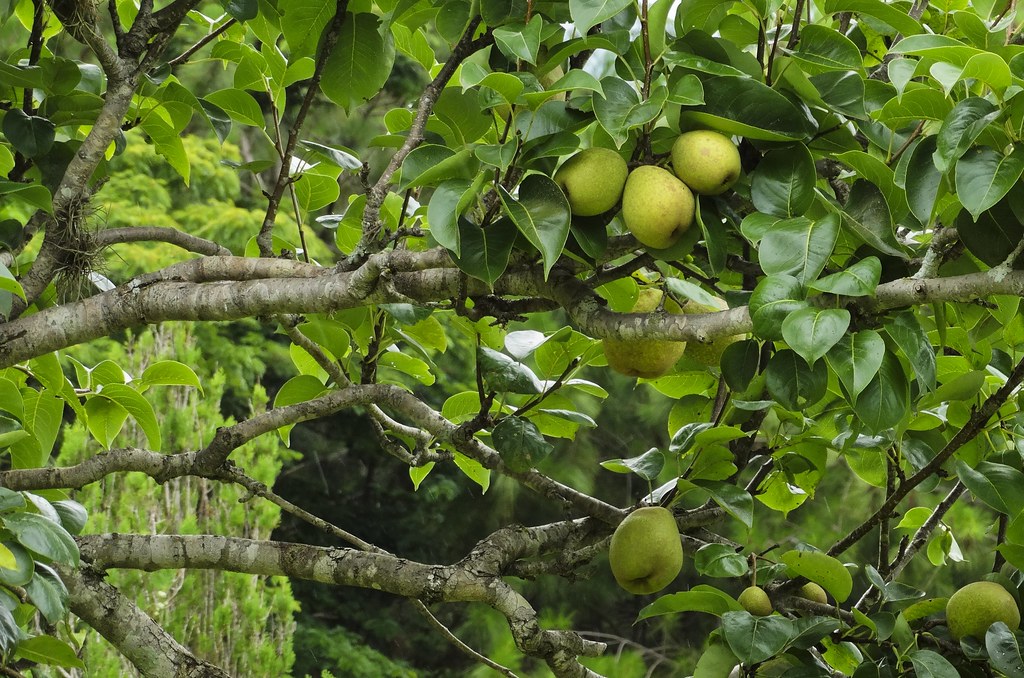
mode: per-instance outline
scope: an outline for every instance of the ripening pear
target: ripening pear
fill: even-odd
[[[622,197],[622,211],[625,225],[641,244],[657,249],[663,249],[673,246],[690,227],[695,217],[695,201],[690,189],[670,172],[660,167],[645,165],[633,170],[626,181]]]
[[[621,587],[634,594],[641,595],[660,591],[673,581],[680,572],[683,562],[683,553],[677,525],[671,512],[662,506],[641,507],[628,515],[616,529],[612,537],[609,550],[609,561],[613,575]]]
[[[627,340],[606,338],[602,340],[605,356],[610,367],[622,374],[630,377],[653,378],[659,377],[669,372],[682,355],[686,346],[686,342],[650,339]],[[654,311],[662,300],[663,292],[656,288],[642,288],[632,310],[635,314]],[[665,302],[665,309],[671,313],[679,313],[682,309],[670,299]]]
[[[684,133],[677,138],[671,150],[672,163],[675,174],[694,192],[707,195],[717,195],[723,193],[734,185],[740,176],[741,165],[738,149],[729,137],[710,130],[699,130]]]
[[[773,610],[773,606],[767,593],[760,586],[751,586],[745,589],[740,594],[737,600],[746,611],[757,616],[767,616],[772,614]]]
[[[704,343],[696,340],[687,342],[686,355],[698,363],[706,367],[719,367],[723,353],[729,345],[744,338],[744,335],[732,335],[715,338],[711,343]],[[728,309],[728,305],[724,300],[715,298],[715,306],[701,304],[690,300],[682,306],[682,314],[698,314],[719,312]]]
[[[622,195],[628,172],[626,161],[616,152],[610,149],[595,147],[578,152],[570,158],[555,172],[553,179],[566,196],[573,214],[580,216],[596,216],[613,208],[619,201]]]
[[[797,591],[796,595],[810,601],[822,604],[828,604],[827,595],[825,591],[819,584],[812,582],[808,582]]]
[[[949,598],[946,608],[946,621],[949,630],[954,639],[959,640],[965,636],[972,636],[983,641],[988,628],[995,622],[1004,622],[1012,632],[1019,627],[1021,618],[1018,607],[1011,594],[999,583],[988,581],[979,581],[967,585],[957,591]]]

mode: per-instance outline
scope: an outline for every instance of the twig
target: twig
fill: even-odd
[[[799,28],[801,15],[805,0],[795,0],[793,20],[791,27],[791,32],[787,44],[787,49],[793,49],[797,44],[799,37]]]
[[[456,636],[437,618],[421,600],[415,599],[410,601],[413,605],[441,635],[465,655],[478,662],[509,678],[519,678],[517,674],[510,669],[498,663],[479,653]]]
[[[185,62],[206,45],[238,22],[235,18],[230,18],[229,20],[205,36],[200,39],[193,45],[177,56],[167,62],[167,65],[171,68]]]

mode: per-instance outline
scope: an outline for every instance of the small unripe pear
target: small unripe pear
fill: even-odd
[[[625,225],[640,243],[655,249],[664,249],[673,246],[691,226],[695,215],[695,201],[690,189],[670,172],[659,167],[646,165],[633,170],[626,181],[622,197],[622,211]]]
[[[767,616],[773,613],[773,607],[770,599],[768,595],[761,587],[755,586],[750,586],[743,590],[737,600],[745,610],[756,616]]]
[[[572,213],[579,216],[595,216],[610,210],[620,201],[627,178],[628,170],[625,160],[617,153],[610,149],[595,147],[581,151],[570,158],[554,173],[553,180],[561,188],[569,203]]]
[[[686,353],[687,357],[706,367],[720,367],[722,355],[728,346],[744,337],[744,335],[732,335],[715,338],[711,343],[705,343],[698,341],[687,342]],[[728,309],[728,305],[724,300],[715,298],[716,305],[712,306],[701,304],[691,300],[682,306],[682,314],[698,314],[719,312]]]
[[[668,509],[659,506],[639,508],[628,515],[613,533],[609,549],[609,560],[613,575],[622,588],[637,595],[648,594],[660,591],[673,581],[680,572],[683,562],[683,554],[680,537],[674,516]]]
[[[672,163],[675,174],[694,192],[707,195],[717,195],[723,193],[734,185],[740,176],[741,165],[738,149],[729,137],[710,130],[697,130],[682,134],[675,141],[671,150]]]
[[[645,378],[656,378],[669,372],[682,355],[687,343],[667,340],[645,339],[636,340],[602,339],[604,353],[610,367],[627,376]],[[636,314],[656,310],[664,293],[656,288],[645,288],[640,291],[637,301],[631,310]],[[669,299],[664,306],[671,313],[680,313],[680,307]]]
[[[821,586],[813,582],[808,582],[801,587],[797,592],[797,596],[816,603],[824,604],[828,604],[827,594]]]
[[[1011,594],[999,583],[988,581],[980,581],[966,585],[951,596],[946,607],[946,619],[948,628],[954,639],[959,640],[966,636],[973,636],[983,642],[988,629],[993,623],[1001,621],[1013,632],[1019,627],[1021,619],[1019,609]]]

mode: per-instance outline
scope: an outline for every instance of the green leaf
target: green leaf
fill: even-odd
[[[23,391],[24,413],[23,422],[26,428],[33,436],[38,445],[38,457],[32,460],[30,467],[35,468],[44,466],[52,450],[61,426],[64,407],[63,401],[55,395],[47,388],[42,391],[29,390]],[[21,468],[26,459],[17,459],[15,466]]]
[[[700,480],[694,483],[709,492],[713,501],[748,528],[752,528],[753,518],[753,500],[751,494],[734,484],[722,481]]]
[[[604,461],[599,464],[604,468],[617,473],[634,473],[646,480],[655,481],[665,465],[665,455],[657,448],[652,448],[642,455],[626,459],[613,459]]]
[[[3,526],[10,531],[18,542],[31,551],[54,562],[77,566],[79,562],[79,551],[74,539],[62,526],[38,514],[26,513],[12,513],[3,515]]]
[[[678,429],[674,434],[670,442],[669,451],[673,454],[681,456],[684,455],[692,449],[697,442],[697,435],[712,428],[713,424],[709,422],[692,422],[686,424]]]
[[[836,155],[835,159],[851,167],[865,180],[883,194],[889,220],[902,218],[909,209],[904,191],[896,182],[895,172],[882,160],[863,151],[847,151]],[[854,185],[845,207],[846,212],[860,221],[867,221],[867,210],[854,201],[856,188],[861,182],[857,181]],[[902,251],[897,248],[897,256],[903,256]]]
[[[1024,678],[1024,659],[1018,639],[1005,623],[1000,621],[993,624],[985,634],[985,644],[992,666],[1008,678]]]
[[[797,144],[787,148],[769,151],[751,174],[751,199],[758,211],[781,217],[802,216],[813,203],[816,174],[813,158],[804,144]]]
[[[957,103],[949,114],[944,120],[936,137],[936,145],[933,157],[935,167],[942,173],[949,171],[957,160],[966,152],[989,124],[996,120],[1000,113],[994,104],[981,97],[969,97]]]
[[[320,378],[310,374],[300,374],[286,381],[278,391],[275,397],[273,407],[277,408],[308,401],[317,397],[327,390]],[[290,445],[290,433],[296,424],[289,424],[279,428],[278,433],[284,445]]]
[[[52,636],[41,635],[24,639],[19,642],[15,650],[15,656],[35,663],[66,668],[76,668],[85,669],[86,665],[77,655],[75,650],[65,642]]]
[[[226,112],[231,119],[245,125],[263,128],[266,124],[260,107],[252,95],[244,90],[230,88],[218,90],[206,95],[203,99]]]
[[[507,24],[494,29],[493,36],[496,44],[501,52],[511,60],[522,60],[536,66],[543,22],[541,15],[537,14],[527,23]]]
[[[109,384],[104,386],[98,397],[107,399],[123,407],[136,421],[146,436],[148,444],[153,451],[160,451],[162,444],[159,424],[152,406],[147,399],[130,387],[122,384]]]
[[[849,570],[838,560],[821,552],[792,550],[782,554],[781,559],[795,575],[801,576],[821,585],[825,589],[840,603],[844,602],[852,592],[853,581]]]
[[[828,379],[828,370],[824,362],[818,362],[813,368],[793,350],[785,349],[773,355],[766,369],[766,386],[771,397],[782,406],[795,411],[801,410],[817,402],[825,395]]]
[[[411,187],[436,185],[454,179],[471,179],[476,175],[479,165],[471,150],[465,149],[456,152],[444,146],[433,144],[426,144],[418,147],[409,153],[402,165],[402,177],[398,187],[400,191]]]
[[[31,580],[35,571],[35,564],[30,553],[21,545],[15,542],[9,541],[2,544],[14,557],[15,563],[14,567],[0,567],[0,582],[8,586],[23,586]]]
[[[49,190],[41,185],[7,181],[0,178],[0,194],[5,202],[11,199],[48,212],[52,212],[52,198]]]
[[[642,609],[638,615],[637,621],[667,614],[674,614],[684,612],[704,612],[718,617],[729,611],[738,612],[743,610],[739,603],[731,596],[726,593],[706,584],[698,584],[689,590],[662,596]]]
[[[728,645],[739,660],[746,664],[758,664],[778,654],[798,633],[793,621],[779,615],[756,617],[745,611],[732,611],[722,614],[722,631]]]
[[[332,165],[341,169],[353,171],[358,170],[362,167],[362,163],[359,159],[357,154],[351,149],[344,147],[333,147],[307,140],[301,140],[298,144],[312,151],[319,157],[325,160]]]
[[[959,678],[960,674],[954,666],[940,654],[930,650],[916,650],[909,655],[918,678]]]
[[[708,646],[698,660],[694,669],[693,678],[728,678],[732,671],[737,665],[739,661],[730,649],[724,644],[720,642],[714,642]],[[724,6],[719,2],[715,2],[719,6]]]
[[[0,262],[0,290],[8,292],[19,297],[23,300],[26,300],[25,294],[21,285],[7,267],[7,266]]]
[[[803,113],[784,95],[769,87],[748,77],[720,76],[701,79],[704,93],[704,105],[695,109],[685,109],[680,116],[681,121],[750,139],[774,141],[790,141],[802,139],[811,131]]]
[[[923,32],[921,24],[899,8],[891,5],[881,0],[826,0],[824,12],[829,15],[841,12],[849,11],[877,19],[889,25],[897,32],[906,36],[919,34]]]
[[[725,544],[711,543],[700,548],[694,555],[694,566],[698,573],[703,576],[718,578],[734,578],[746,575],[750,569],[746,556],[739,553],[733,548]]]
[[[956,463],[956,471],[959,478],[975,497],[986,504],[997,512],[1006,514],[1012,518],[1017,516],[1024,508],[1024,474],[1010,466],[985,461],[980,462],[974,469],[959,459]]]
[[[855,402],[858,396],[870,383],[880,368],[885,354],[885,342],[875,330],[862,330],[855,333],[844,335],[826,355],[826,359],[829,365],[835,372],[849,395],[851,402]]]
[[[721,364],[722,376],[731,390],[735,391],[742,391],[747,388],[757,372],[760,361],[760,344],[754,340],[742,340],[730,344],[722,354]]]
[[[162,385],[189,386],[197,388],[202,392],[202,386],[198,377],[192,368],[180,362],[171,360],[164,360],[149,364],[137,382],[143,386]]]
[[[819,279],[807,285],[812,289],[833,294],[847,296],[873,296],[881,278],[881,263],[877,257],[871,256],[853,264],[846,269]]]
[[[409,466],[409,472],[410,478],[413,483],[414,491],[418,490],[423,481],[429,474],[436,464],[433,462],[429,462],[421,466]]]
[[[934,160],[936,147],[936,136],[928,136],[919,143],[913,150],[906,174],[906,185],[907,199],[911,212],[925,225],[930,224],[936,201],[943,187],[942,180],[942,172],[937,168]]]
[[[868,385],[859,395],[854,406],[854,411],[870,433],[879,433],[896,426],[909,411],[910,401],[910,390],[908,381],[899,360],[892,354],[887,352],[878,372]]]
[[[291,59],[312,55],[315,51],[324,29],[335,14],[337,3],[330,0],[291,0],[280,5],[280,16],[281,28],[289,47]],[[346,16],[346,24],[351,17]]]
[[[928,390],[934,390],[936,383],[936,362],[935,351],[928,337],[914,313],[910,311],[905,311],[896,315],[884,325],[886,331],[907,358],[921,388]]]
[[[601,80],[603,95],[593,97],[594,112],[600,124],[619,147],[628,139],[628,131],[650,122],[658,117],[668,96],[668,90],[663,87],[656,88],[649,99],[642,101],[636,90],[619,77],[609,76]]]
[[[851,319],[850,312],[845,309],[830,309],[806,308],[790,313],[782,323],[782,332],[785,342],[812,366],[846,335]]]
[[[477,360],[483,379],[489,390],[503,393],[540,394],[543,390],[543,385],[530,368],[497,351],[482,346],[477,349]]]
[[[1024,232],[1024,218],[1024,186],[1018,184],[1012,187],[1004,199],[983,213],[972,223],[966,212],[961,212],[955,223],[962,242],[973,255],[989,266],[996,266],[1003,263],[1019,243]],[[1020,257],[1015,265],[1019,265]]]
[[[553,448],[543,437],[533,422],[520,417],[505,417],[492,429],[492,439],[495,447],[506,466],[517,472],[525,472],[536,466],[548,456]]]
[[[13,652],[22,635],[22,631],[19,627],[17,622],[6,606],[0,604],[0,652],[5,656]]]
[[[519,188],[519,201],[515,200],[509,193],[499,186],[501,200],[511,219],[518,229],[541,253],[544,264],[545,281],[550,270],[557,261],[567,240],[571,215],[569,206],[561,190],[550,178],[539,174],[533,174],[525,178]]]
[[[576,29],[582,35],[586,35],[590,28],[614,16],[624,9],[632,4],[632,0],[569,0],[569,12]]]
[[[807,306],[800,281],[791,275],[778,274],[765,276],[758,284],[751,296],[749,306],[754,332],[758,337],[765,339],[782,339],[781,327],[786,317],[791,313]]]
[[[1009,155],[1004,155],[991,148],[985,147],[977,147],[968,151],[956,162],[956,190],[961,202],[977,222],[981,213],[998,203],[1017,182],[1024,170],[1024,147],[1015,147]]]
[[[19,108],[12,108],[4,114],[0,129],[14,148],[26,157],[33,158],[45,155],[52,148],[55,138],[55,126],[51,121],[43,117],[29,115]]]
[[[302,212],[308,213],[325,207],[335,202],[340,195],[340,189],[337,178],[328,174],[322,174],[316,171],[305,171],[293,183],[296,199]]]
[[[759,260],[764,271],[769,275],[794,275],[799,282],[806,284],[816,279],[831,255],[837,241],[840,229],[840,219],[836,213],[830,213],[822,218],[814,221],[801,217],[782,220],[773,225],[762,239],[758,252]]]
[[[461,254],[453,257],[461,270],[491,285],[499,278],[506,269],[516,236],[517,230],[511,220],[503,218],[483,228],[460,217],[458,223]]]
[[[222,0],[222,3],[228,13],[236,20],[242,22],[248,21],[257,17],[259,13],[259,3],[255,0]]]
[[[863,70],[863,63],[860,50],[848,37],[824,25],[810,24],[803,27],[800,33],[797,49],[792,55],[793,59],[800,62],[811,74],[822,70],[855,71]]]
[[[439,184],[430,199],[427,214],[430,233],[439,244],[454,253],[457,258],[461,255],[461,246],[459,220],[460,215],[475,197],[476,193],[473,182],[465,179],[452,179]]]
[[[464,475],[481,487],[483,494],[488,490],[490,481],[490,471],[484,467],[477,461],[456,451],[454,455],[454,460],[456,465]]]
[[[74,535],[80,534],[84,528],[88,518],[88,514],[84,506],[73,500],[61,500],[53,502],[53,507],[59,516],[61,523],[68,532]]]
[[[347,111],[371,98],[380,91],[391,72],[395,57],[395,47],[390,31],[386,31],[386,38],[380,35],[377,17],[367,13],[352,14],[348,13],[342,26],[337,44],[326,62],[320,88],[326,96]]]
[[[31,601],[50,624],[56,624],[67,616],[68,612],[67,602],[68,592],[65,586],[55,571],[46,565],[39,563],[36,567],[36,571],[31,581],[24,587]]]

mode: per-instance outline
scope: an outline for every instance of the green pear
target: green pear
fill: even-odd
[[[827,594],[821,586],[813,582],[808,582],[797,591],[796,595],[810,601],[822,604],[828,604]]]
[[[1012,632],[1019,627],[1021,619],[1018,607],[1011,594],[1001,584],[990,581],[979,581],[967,585],[957,591],[949,598],[946,608],[946,619],[948,628],[954,639],[959,640],[966,636],[972,636],[983,641],[988,628],[995,622],[1004,622]]]
[[[675,174],[694,192],[707,195],[718,195],[732,187],[740,176],[741,164],[737,147],[730,138],[717,132],[706,130],[699,130],[684,133],[677,138],[671,150],[672,163]]]
[[[673,246],[691,226],[695,213],[695,201],[690,189],[670,172],[659,167],[646,165],[633,170],[626,181],[622,197],[622,213],[626,226],[641,244],[652,248],[663,249]]]
[[[687,342],[686,355],[696,362],[706,367],[719,367],[723,353],[729,345],[744,338],[745,334],[719,337],[707,344],[696,340]],[[728,309],[728,305],[724,300],[715,298],[715,306],[701,304],[690,300],[682,306],[682,314],[698,314],[719,312]]]
[[[628,515],[616,529],[612,537],[609,550],[609,560],[613,575],[621,587],[636,595],[649,594],[662,590],[676,578],[683,564],[683,554],[680,537],[674,516],[668,509],[659,506],[639,508]]]
[[[631,377],[656,378],[669,372],[682,355],[687,343],[667,340],[644,339],[636,340],[602,339],[604,353],[610,367],[620,373]],[[660,304],[663,294],[658,288],[642,288],[632,310],[635,314],[654,311]],[[668,300],[664,307],[671,313],[680,313],[680,308],[673,300]]]
[[[750,613],[757,616],[767,616],[772,614],[773,610],[773,606],[768,595],[761,587],[755,586],[749,586],[739,594],[738,601],[743,608]]]
[[[566,196],[573,214],[580,216],[596,216],[613,208],[620,201],[627,178],[628,170],[626,162],[617,152],[606,148],[594,147],[578,152],[566,161],[555,173],[553,179]]]

